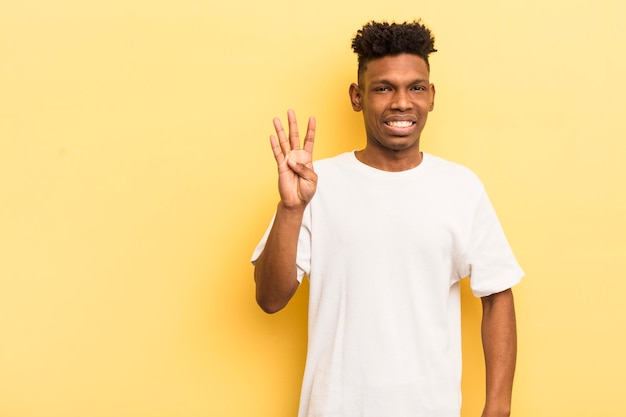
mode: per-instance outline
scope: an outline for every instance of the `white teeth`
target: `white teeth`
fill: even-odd
[[[392,127],[405,128],[409,127],[413,125],[413,122],[409,121],[390,121],[386,123]]]

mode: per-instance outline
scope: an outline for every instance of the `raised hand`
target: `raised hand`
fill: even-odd
[[[313,171],[312,158],[316,123],[313,117],[309,118],[308,125],[303,147],[300,149],[300,140],[296,118],[294,110],[288,110],[288,136],[284,130],[280,120],[276,117],[273,121],[277,136],[270,135],[270,141],[278,169],[279,177],[279,190],[281,201],[285,208],[304,208],[312,198],[316,190],[317,174]]]

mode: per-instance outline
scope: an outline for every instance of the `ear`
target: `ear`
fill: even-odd
[[[360,112],[362,109],[362,99],[361,92],[359,87],[356,83],[352,83],[350,86],[349,91],[350,98],[353,110],[356,112]]]
[[[434,84],[431,83],[430,86],[430,102],[429,111],[433,111],[434,107],[435,97],[435,88]]]

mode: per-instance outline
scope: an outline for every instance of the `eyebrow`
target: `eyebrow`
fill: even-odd
[[[375,79],[371,81],[371,84],[381,84],[392,85],[396,84],[392,81],[387,79],[382,78],[384,79]],[[429,80],[420,78],[412,81],[407,84],[413,85],[416,84],[429,84]]]

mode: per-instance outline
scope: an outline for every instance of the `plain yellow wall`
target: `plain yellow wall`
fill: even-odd
[[[483,179],[527,278],[516,290],[520,343],[513,416],[552,417],[625,416],[626,284],[621,274],[626,252],[625,138],[626,6],[616,0],[434,1],[250,1],[245,4],[207,0],[55,0],[0,0],[0,417],[295,416],[305,353],[307,285],[301,288],[291,306],[271,317],[255,307],[250,255],[277,203],[275,169],[267,138],[272,131],[271,118],[293,107],[303,123],[310,113],[318,118],[316,158],[363,146],[361,119],[349,106],[347,91],[355,76],[356,60],[350,49],[351,36],[368,19],[409,20],[422,17],[435,33],[439,52],[432,56],[432,80],[437,86],[437,104],[422,139],[423,149],[469,166]],[[464,287],[464,417],[478,416],[482,402],[483,376],[479,336],[480,304]]]

